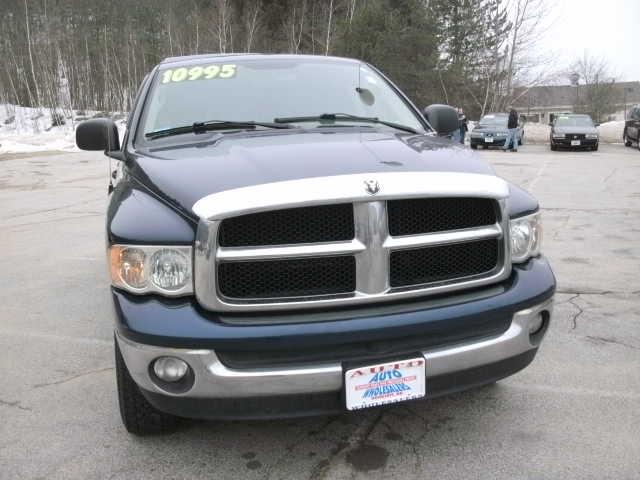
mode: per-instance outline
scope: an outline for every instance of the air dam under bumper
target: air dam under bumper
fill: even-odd
[[[260,418],[316,414],[340,411],[343,370],[341,363],[332,363],[276,369],[233,370],[222,364],[213,350],[158,347],[136,343],[116,334],[118,344],[131,375],[151,403],[161,410],[183,416],[206,418]],[[433,397],[496,381],[522,369],[532,361],[549,324],[553,303],[552,298],[516,313],[507,331],[496,337],[421,351],[427,367],[427,398]],[[178,394],[169,392],[156,385],[151,378],[149,366],[153,360],[162,356],[175,356],[187,362],[194,371],[194,384],[186,393]],[[541,315],[544,320],[542,329],[532,337],[529,332],[529,325]]]

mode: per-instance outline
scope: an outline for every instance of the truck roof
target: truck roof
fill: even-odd
[[[362,63],[360,60],[348,58],[319,55],[274,54],[248,53],[210,53],[204,54],[168,57],[161,61],[160,65],[172,64],[173,65],[192,64],[204,60],[210,59],[214,60],[223,58],[230,61],[243,59],[244,60],[271,59],[270,58],[281,60],[300,60],[305,59],[317,61],[325,61],[328,63]]]

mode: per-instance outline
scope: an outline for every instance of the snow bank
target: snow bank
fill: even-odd
[[[48,108],[38,108],[24,107],[5,104],[0,106],[0,153],[13,153],[47,151],[78,151],[75,142],[75,128],[79,122],[102,114],[94,111],[75,111],[70,114],[66,114],[59,110],[55,112]],[[112,114],[111,116],[115,119],[121,136],[125,129],[124,114]]]
[[[536,144],[549,144],[550,128],[547,124],[528,122],[524,124],[525,139],[525,143]],[[622,133],[624,129],[624,121],[612,121],[610,122],[602,123],[598,128],[601,143],[622,143]]]
[[[601,124],[598,129],[600,136],[600,142],[605,143],[622,143],[622,137],[624,129],[625,121],[612,121],[610,122],[606,122]]]
[[[528,122],[524,124],[524,143],[538,144],[542,143],[545,144],[549,143],[550,132],[550,128],[547,124],[539,123]]]

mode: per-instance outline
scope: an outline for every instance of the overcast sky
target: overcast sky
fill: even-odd
[[[608,62],[616,80],[640,80],[640,0],[548,0],[548,4],[552,7],[551,16],[553,22],[540,46],[557,53],[558,66],[569,65],[576,59],[582,56],[585,50],[594,55],[604,57]]]

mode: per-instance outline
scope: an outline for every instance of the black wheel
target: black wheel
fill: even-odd
[[[168,433],[174,431],[177,426],[179,418],[162,412],[153,407],[140,392],[139,388],[131,377],[128,371],[116,341],[114,339],[115,347],[116,375],[117,380],[118,396],[121,417],[124,425],[128,432],[137,435],[144,435]]]
[[[550,144],[550,148],[552,151],[556,151],[557,149],[557,147],[552,143]]]
[[[598,149],[599,145],[597,144],[593,147],[592,148],[593,151],[598,151]]]
[[[628,137],[627,138],[626,131],[623,135],[623,141],[625,146],[627,147],[631,147],[632,145],[631,139],[630,141]]]
[[[472,149],[476,150],[478,147],[478,145],[476,144],[470,144],[471,149]]]
[[[640,150],[640,129],[638,129],[637,134],[636,142],[638,150]]]

